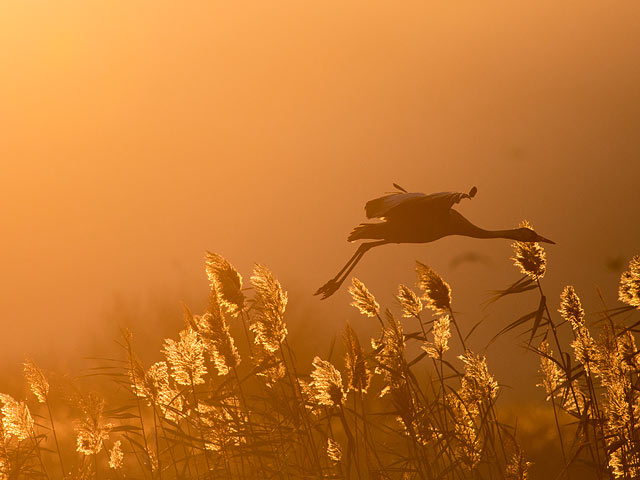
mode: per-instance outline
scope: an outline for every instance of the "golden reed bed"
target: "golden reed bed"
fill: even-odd
[[[74,380],[41,371],[32,360],[23,365],[32,396],[23,401],[1,393],[0,479],[228,479],[346,478],[369,479],[527,479],[530,464],[518,441],[518,429],[501,421],[496,401],[499,387],[484,358],[472,351],[470,334],[463,335],[453,312],[450,286],[429,266],[417,262],[419,294],[402,284],[397,291],[398,313],[382,309],[363,283],[354,278],[349,291],[359,312],[380,322],[379,334],[365,343],[348,323],[343,336],[344,361],[334,363],[316,356],[310,366],[296,363],[295,346],[288,343],[285,316],[287,294],[268,268],[257,264],[250,279],[254,295],[247,299],[241,276],[225,258],[208,252],[205,264],[211,287],[207,311],[199,316],[185,310],[185,327],[175,339],[166,339],[161,352],[163,359],[147,367],[136,357],[132,333],[122,331],[123,358],[105,361],[93,371],[101,377],[102,392],[84,392]],[[556,428],[554,447],[560,451],[564,465],[556,474],[560,478],[608,478],[638,478],[640,474],[640,364],[634,334],[640,322],[630,314],[640,307],[640,256],[634,257],[620,280],[619,299],[627,305],[602,312],[598,321],[587,326],[579,297],[570,285],[562,291],[559,315],[549,311],[541,282],[546,270],[545,252],[539,244],[514,242],[514,260],[524,276],[494,299],[537,289],[540,297],[538,308],[503,328],[496,336],[514,330],[527,332],[527,348],[540,358],[541,381]],[[451,341],[458,342],[465,353],[456,357],[447,352]],[[560,341],[559,329],[571,330],[573,339],[568,346]],[[420,353],[409,356],[407,344],[418,343]],[[417,365],[431,372],[416,374]],[[231,336],[231,325],[239,335]]]

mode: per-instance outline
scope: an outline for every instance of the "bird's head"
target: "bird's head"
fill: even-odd
[[[522,242],[543,242],[553,244],[555,244],[555,242],[540,235],[536,233],[533,229],[526,227],[521,227],[515,230],[515,239]]]

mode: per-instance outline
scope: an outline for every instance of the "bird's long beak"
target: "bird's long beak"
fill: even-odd
[[[539,242],[541,242],[553,244],[557,243],[540,235],[537,235],[537,237],[536,241]]]

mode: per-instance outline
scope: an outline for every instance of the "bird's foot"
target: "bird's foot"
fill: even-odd
[[[323,300],[329,297],[335,293],[339,289],[342,282],[338,282],[334,279],[331,279],[314,293],[314,295],[322,295],[321,300]]]

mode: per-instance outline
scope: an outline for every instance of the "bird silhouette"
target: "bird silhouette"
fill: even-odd
[[[526,242],[539,242],[556,243],[525,227],[503,230],[485,230],[473,224],[451,207],[464,199],[471,199],[478,193],[475,185],[468,193],[444,192],[427,195],[423,193],[411,193],[394,183],[393,185],[398,191],[367,202],[365,208],[367,219],[378,218],[383,222],[371,223],[362,223],[353,229],[348,238],[350,242],[363,239],[377,240],[361,244],[351,258],[336,275],[316,291],[314,295],[322,295],[321,299],[326,299],[335,293],[366,252],[375,247],[391,243],[428,243],[446,236],[458,235],[476,238],[503,238]]]

